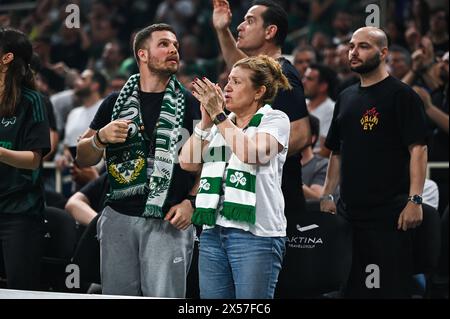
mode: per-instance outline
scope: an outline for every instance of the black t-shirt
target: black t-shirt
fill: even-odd
[[[94,180],[90,182],[80,189],[79,191],[85,195],[89,201],[92,209],[99,213],[103,210],[109,189],[110,185],[109,182],[108,175],[105,171],[104,173]]]
[[[360,82],[359,77],[356,75],[354,75],[338,83],[337,94],[339,94],[344,90],[352,85],[357,84]]]
[[[9,150],[22,151],[41,150],[42,158],[46,155],[50,149],[49,125],[45,107],[42,100],[42,96],[38,92],[27,89],[23,89],[20,101],[16,108],[14,116],[8,118],[4,117],[0,117],[0,146]],[[41,168],[35,170],[27,169],[20,169],[0,162],[0,214],[18,214],[37,215],[41,214],[44,207],[44,197],[41,182]]]
[[[408,146],[417,143],[426,143],[427,130],[423,103],[420,98],[411,88],[395,78],[390,76],[385,79],[369,87],[362,87],[358,84],[349,87],[340,94],[335,105],[332,123],[325,144],[329,149],[341,155],[341,199],[348,208],[358,208],[388,205],[403,196],[407,196],[409,192],[409,177],[410,157]]]
[[[295,68],[289,61],[284,58],[280,58],[279,61],[282,67],[282,71],[289,81],[290,85],[292,86],[292,90],[280,90],[272,103],[272,107],[282,111],[288,115],[290,122],[292,122],[308,116],[308,113],[305,99],[303,86],[298,72]]]
[[[172,179],[172,183],[168,193],[166,204],[163,208],[164,214],[174,205],[178,204],[187,197],[194,184],[195,180],[194,176],[188,172],[182,170],[179,164],[175,164]],[[146,132],[148,136],[153,136],[154,129],[159,117],[164,92],[158,93],[150,93],[140,92],[140,100],[142,116]],[[131,197],[126,200],[115,200],[108,198],[106,204],[115,210],[121,213],[134,216],[140,216],[143,212],[145,207],[147,196],[137,195]],[[97,130],[111,122],[112,111],[119,94],[116,92],[109,95],[100,106],[95,117],[90,125],[90,129]],[[190,92],[185,91],[185,111],[183,127],[188,130],[191,135],[193,131],[193,120],[200,120],[200,109],[199,102],[194,98]]]
[[[279,61],[282,67],[283,74],[287,77],[292,87],[292,90],[280,90],[272,104],[272,108],[280,110],[287,114],[291,122],[304,118],[308,115],[305,99],[303,86],[298,72],[292,64],[287,60],[281,57]],[[302,174],[300,162],[301,158],[300,152],[287,158],[283,168],[282,189],[285,200],[286,207],[286,211],[302,209],[304,202],[302,187]]]

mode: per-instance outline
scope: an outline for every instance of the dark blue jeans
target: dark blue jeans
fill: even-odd
[[[43,218],[39,216],[28,216],[9,214],[0,214],[0,241],[3,258],[4,263],[7,282],[7,287],[11,289],[32,290],[38,290],[40,285],[40,278],[41,260],[43,252]]]
[[[256,236],[249,232],[238,229],[217,226],[212,229],[203,230],[200,237],[199,254],[199,266],[200,298],[205,299],[272,299],[278,279],[285,250],[286,237],[264,237]]]

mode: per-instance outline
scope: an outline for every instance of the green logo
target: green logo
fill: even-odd
[[[12,150],[12,142],[6,141],[0,141],[0,147],[6,148],[7,149]]]
[[[202,179],[200,180],[199,191],[203,189],[203,190],[208,191],[209,191],[210,187],[210,183],[207,182],[207,179]]]
[[[247,184],[247,180],[243,173],[241,172],[235,172],[234,175],[231,175],[229,180],[233,185],[234,183],[236,188],[240,183],[243,187],[244,186]]]

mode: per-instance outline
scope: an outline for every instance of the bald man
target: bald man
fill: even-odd
[[[423,104],[418,95],[409,87],[388,74],[385,61],[388,54],[386,34],[381,30],[373,27],[365,27],[357,30],[351,38],[348,58],[351,70],[359,74],[360,82],[346,89],[339,95],[335,107],[332,122],[325,145],[332,151],[324,189],[324,195],[321,199],[321,210],[330,213],[338,213],[351,223],[353,231],[353,254],[351,271],[344,292],[344,297],[353,298],[409,298],[408,286],[412,274],[411,253],[411,230],[421,224],[422,218],[421,196],[423,191],[427,159],[425,114]],[[332,196],[339,182],[341,195],[336,205]]]

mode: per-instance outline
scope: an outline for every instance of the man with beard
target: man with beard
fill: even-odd
[[[332,151],[324,189],[324,195],[321,199],[321,210],[330,213],[339,213],[351,223],[353,231],[353,254],[351,270],[344,292],[344,297],[353,298],[408,298],[408,286],[412,273],[411,239],[412,229],[420,225],[422,218],[421,196],[423,191],[427,161],[426,124],[423,104],[419,97],[411,88],[388,74],[386,70],[387,40],[385,33],[374,27],[365,27],[359,29],[354,33],[350,42],[349,60],[351,69],[360,75],[360,84],[352,85],[340,94],[336,103],[331,126],[326,141],[326,146]],[[340,198],[336,206],[332,196],[340,180]]]
[[[88,167],[81,169],[75,165],[71,166],[75,157],[77,143],[81,135],[85,132],[102,102],[103,95],[106,87],[106,78],[100,73],[86,68],[75,82],[74,89],[74,97],[81,106],[74,108],[69,112],[64,130],[64,137],[63,144],[64,146],[63,155],[56,159],[57,166],[61,170],[71,167],[72,180],[75,190],[78,190],[91,180],[97,178],[99,174],[95,167]]]
[[[133,46],[135,58],[139,66],[139,73],[131,76],[119,94],[113,93],[106,98],[78,145],[76,161],[81,166],[95,165],[106,150],[106,162],[110,185],[106,206],[98,222],[98,230],[101,252],[102,293],[107,294],[185,298],[186,279],[193,251],[194,235],[191,220],[193,208],[195,177],[182,170],[175,161],[178,157],[176,144],[181,133],[192,134],[193,121],[200,118],[199,106],[194,97],[182,87],[175,76],[179,66],[178,42],[172,26],[164,24],[154,24],[143,29],[136,34]]]
[[[69,112],[66,123],[64,133],[64,155],[57,160],[58,166],[62,169],[68,167],[74,160],[77,143],[80,137],[86,130],[93,119],[103,100],[103,96],[107,85],[105,77],[100,73],[86,68],[75,82],[74,89],[74,97],[80,106],[73,109]],[[100,176],[94,167],[81,169],[75,165],[72,169],[72,179],[75,184],[75,189],[78,190],[88,182]]]
[[[103,95],[105,91],[107,83],[105,78],[101,73],[88,69],[86,69],[74,83],[74,97],[80,106],[75,108],[69,112],[65,126],[64,139],[64,145],[68,147],[76,147],[79,137],[85,132],[102,102]]]

